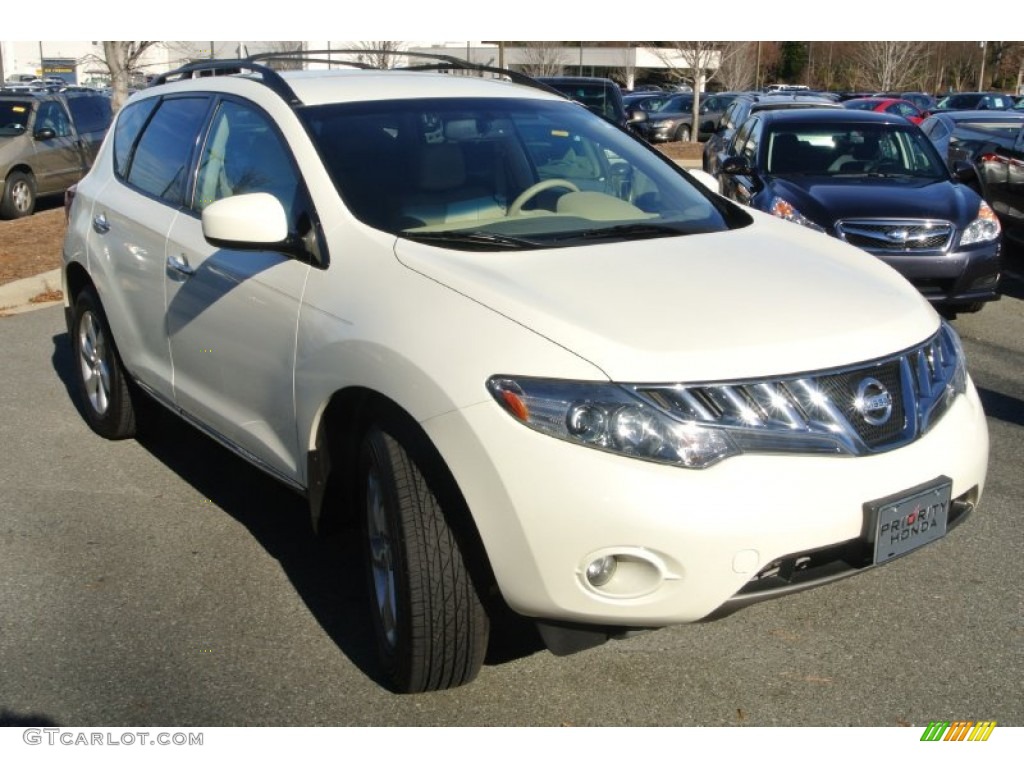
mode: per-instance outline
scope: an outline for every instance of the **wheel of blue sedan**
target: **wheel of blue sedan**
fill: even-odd
[[[389,686],[397,692],[419,692],[457,687],[474,679],[482,665],[487,646],[489,622],[466,566],[458,541],[449,526],[440,501],[423,472],[400,440],[379,425],[367,431],[360,454],[359,473],[362,496],[363,538],[371,615],[380,661]]]

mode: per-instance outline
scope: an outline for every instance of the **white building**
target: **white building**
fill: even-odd
[[[631,88],[636,70],[664,70],[685,68],[685,62],[678,51],[625,45],[596,46],[592,45],[563,46],[552,43],[535,43],[515,47],[495,42],[469,41],[416,41],[398,43],[401,50],[450,55],[478,64],[518,69],[543,61],[566,74],[613,76]],[[100,41],[0,41],[0,82],[23,80],[46,76],[60,76],[72,83],[85,84],[101,83],[108,80]],[[138,67],[141,75],[160,74],[191,60],[211,58],[226,58],[291,47],[281,42],[255,41],[175,41],[158,43],[144,52]],[[358,41],[296,41],[295,47],[302,46],[308,50],[331,50],[365,48],[369,44]]]

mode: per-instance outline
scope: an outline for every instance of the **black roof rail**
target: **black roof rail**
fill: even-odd
[[[532,87],[565,98],[561,92],[522,73],[488,65],[469,62],[454,56],[408,51],[387,51],[352,49],[327,49],[258,53],[245,58],[225,59],[211,59],[192,62],[157,76],[151,84],[155,86],[196,77],[241,74],[245,72],[259,75],[262,82],[270,88],[291,106],[300,106],[302,102],[284,78],[270,66],[260,62],[287,61],[347,66],[363,69],[379,69],[360,58],[369,54],[383,54],[412,58],[430,59],[432,63],[416,64],[393,68],[400,71],[445,71],[452,70],[498,74],[515,83]],[[357,58],[337,60],[334,55],[352,56]]]
[[[254,62],[251,57],[246,59],[214,59],[192,62],[158,76],[153,81],[151,85],[154,86],[198,76],[230,75],[239,74],[245,71],[260,75],[262,82],[292,106],[299,106],[302,102],[283,78],[272,68]]]
[[[565,97],[563,93],[552,87],[522,73],[486,64],[473,63],[452,55],[419,52],[415,51],[390,51],[359,49],[323,49],[285,52],[271,52],[251,55],[249,59],[255,61],[270,61],[277,60],[294,61],[351,66],[364,69],[375,69],[379,68],[362,60],[363,55],[374,54],[415,59],[426,59],[433,63],[412,64],[392,69],[402,71],[421,71],[452,70],[498,74],[517,84],[533,87],[558,96]],[[354,56],[354,59],[335,59],[337,55]]]

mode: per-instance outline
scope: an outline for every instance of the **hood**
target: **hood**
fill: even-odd
[[[836,220],[853,218],[920,219],[935,219],[952,221],[961,231],[978,215],[979,198],[970,188],[947,179],[937,181],[899,177],[849,177],[841,179],[809,176],[766,177],[766,188],[757,194],[758,207],[766,210],[774,194],[791,203],[805,216],[832,232]]]
[[[396,256],[402,264],[569,350],[604,371],[614,381],[639,383],[716,381],[789,374],[865,361],[900,351],[920,342],[939,327],[936,313],[910,284],[878,259],[833,238],[754,211],[754,225],[726,232],[540,250],[489,252],[455,251],[402,239],[396,242]]]

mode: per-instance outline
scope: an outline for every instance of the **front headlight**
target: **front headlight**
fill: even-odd
[[[961,245],[967,245],[994,240],[999,237],[1001,229],[998,219],[992,209],[986,202],[982,201],[980,205],[977,218],[965,229],[960,240]]]
[[[772,198],[768,211],[778,217],[804,226],[819,232],[825,232],[824,228],[804,216],[790,203],[782,198],[776,196]]]
[[[621,387],[613,384],[540,379],[525,377],[492,377],[487,384],[488,390],[503,408],[520,422],[547,435],[590,447],[640,459],[691,468],[704,468],[740,451],[723,430],[673,418]]]
[[[745,453],[832,456],[861,456],[892,450],[917,439],[938,422],[967,387],[967,370],[962,348],[953,328],[944,322],[931,338],[904,352],[847,367],[781,377],[702,383],[623,384],[500,375],[487,380],[487,389],[504,410],[522,424],[551,437],[619,455],[686,468],[703,469],[729,457]]]

